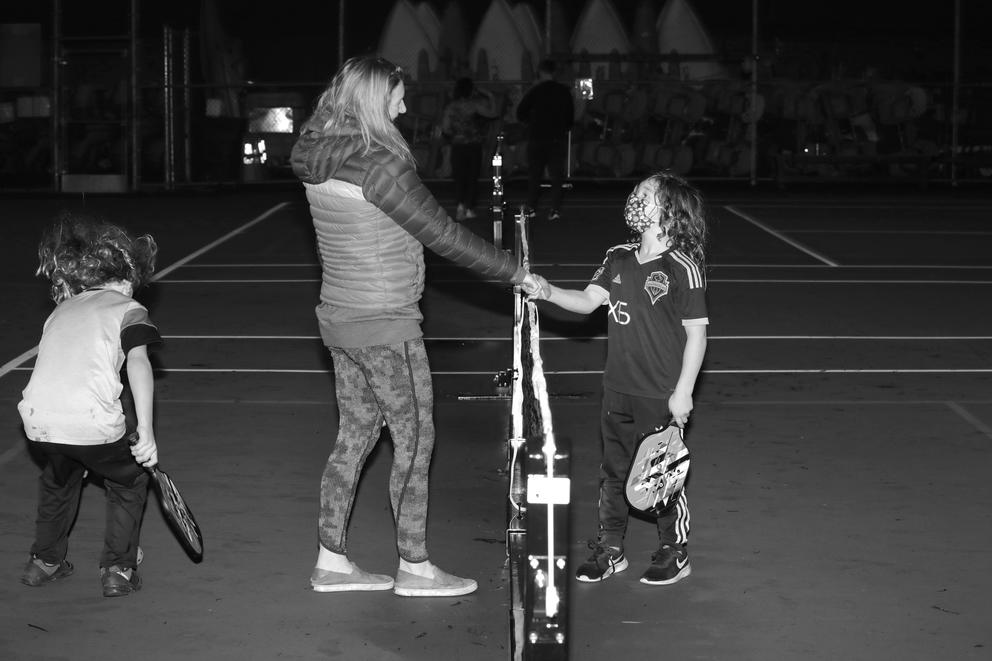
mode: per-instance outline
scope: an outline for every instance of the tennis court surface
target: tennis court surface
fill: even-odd
[[[335,431],[333,380],[314,320],[320,279],[308,210],[298,188],[160,196],[0,198],[3,236],[0,265],[0,430],[0,658],[14,661],[102,659],[120,653],[152,660],[195,659],[501,660],[509,658],[508,586],[506,580],[507,400],[496,397],[493,375],[511,366],[512,292],[429,255],[424,330],[435,376],[437,436],[428,541],[433,561],[448,571],[478,579],[478,593],[453,599],[402,599],[389,592],[318,594],[307,583],[315,559],[319,480]],[[833,189],[775,191],[703,185],[712,235],[709,256],[710,343],[687,441],[694,456],[690,483],[692,577],[671,587],[650,587],[637,582],[655,546],[653,525],[633,519],[626,542],[631,569],[600,584],[569,583],[569,658],[580,661],[609,657],[723,660],[988,659],[992,645],[992,479],[992,204],[985,190]],[[77,572],[65,581],[34,590],[17,582],[32,540],[38,466],[27,449],[16,408],[50,304],[45,283],[33,276],[35,247],[44,224],[63,208],[97,213],[160,242],[159,279],[139,294],[166,341],[156,356],[156,427],[162,465],[175,479],[204,530],[205,560],[192,564],[171,534],[151,496],[142,532],[144,589],[125,599],[103,599],[96,564],[102,540],[104,497],[100,484],[87,483],[69,551]],[[605,312],[580,318],[541,303],[541,346],[555,434],[572,446],[570,563],[583,561],[596,521],[599,385],[605,350]],[[532,269],[561,286],[583,287],[608,247],[626,239],[620,214],[627,186],[589,186],[571,190],[562,222],[535,221],[531,234]],[[387,491],[390,446],[383,442],[370,459],[356,502],[349,539],[350,557],[368,571],[394,574],[397,561]],[[468,227],[491,238],[493,224],[481,214]]]

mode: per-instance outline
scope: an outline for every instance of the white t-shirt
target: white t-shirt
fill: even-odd
[[[147,309],[112,285],[84,291],[60,303],[46,320],[34,369],[18,406],[26,434],[31,440],[76,445],[99,445],[117,441],[125,435],[126,427],[120,397],[123,387],[119,373],[130,348],[161,342],[161,338],[156,327],[150,322]]]

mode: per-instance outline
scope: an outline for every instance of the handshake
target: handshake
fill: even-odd
[[[552,287],[548,281],[540,275],[528,273],[520,285],[527,296],[527,300],[549,300],[552,294]]]

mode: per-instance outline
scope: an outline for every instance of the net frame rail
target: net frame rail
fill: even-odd
[[[510,659],[524,661],[564,660],[568,658],[569,640],[568,617],[568,538],[570,491],[570,454],[566,445],[555,438],[547,388],[539,345],[539,318],[536,303],[528,300],[518,285],[514,290],[513,359],[507,453],[509,479],[506,539],[510,589]],[[515,219],[515,252],[521,265],[529,269],[529,250],[527,218],[522,209]]]

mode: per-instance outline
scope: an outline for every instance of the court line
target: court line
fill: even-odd
[[[958,369],[914,368],[879,368],[875,369],[861,368],[850,369],[838,368],[814,368],[810,369],[707,369],[700,370],[702,374],[717,375],[784,374],[983,374],[987,373],[992,374],[992,368],[962,368]],[[546,370],[544,374],[553,375],[593,375],[602,374],[603,370],[596,370],[558,371]],[[441,373],[437,374],[461,374],[461,372]]]
[[[943,230],[937,231],[932,229],[926,230],[898,230],[876,229],[834,229],[804,228],[802,229],[789,229],[791,233],[836,234],[873,234],[896,235],[924,235],[931,237],[936,235],[943,236],[985,236],[992,235],[992,231],[970,230],[965,230],[949,231]]]
[[[785,368],[779,369],[703,369],[700,373],[712,375],[823,374],[992,374],[992,368],[949,368],[945,369],[931,368]],[[330,369],[237,368],[154,368],[154,373],[186,373],[195,374],[204,373],[251,374],[328,374]],[[432,371],[430,374],[440,376],[462,376],[494,375],[492,370],[477,371],[473,370],[447,371]],[[602,375],[604,370],[545,370],[546,375]],[[11,371],[30,371],[29,367],[17,367]]]
[[[831,203],[827,200],[818,200],[812,197],[807,203],[802,204],[787,202],[778,203],[772,202],[752,202],[744,201],[735,203],[736,206],[749,208],[796,209],[892,209],[896,210],[905,209],[913,210],[934,209],[942,211],[981,211],[992,210],[992,206],[981,204],[944,205],[938,204],[905,204],[881,202],[873,204],[841,204]]]
[[[828,258],[793,240],[749,215],[730,205],[725,205],[724,208],[736,215],[800,251],[830,266],[838,266],[839,264]]]
[[[264,220],[291,203],[283,202],[272,207],[258,216],[220,238],[197,250],[155,274],[150,280],[155,281],[215,247]],[[37,345],[0,367],[0,378],[13,371],[21,371],[20,365],[36,355],[38,351]],[[19,443],[0,454],[0,468],[20,453],[24,446],[23,442]]]
[[[188,268],[252,268],[256,267],[263,268],[315,268],[321,266],[315,262],[304,263],[299,263],[200,263],[189,265]]]
[[[259,223],[292,203],[287,201],[277,204],[248,222],[232,231],[181,259],[153,276],[152,281],[158,281],[166,275],[177,269],[203,254]]]
[[[787,269],[822,269],[829,268],[829,270],[873,270],[877,269],[886,270],[902,269],[909,270],[991,270],[992,265],[985,264],[973,265],[904,264],[883,265],[875,264],[853,264],[830,266],[823,264],[766,264],[732,263],[724,264],[712,263],[707,266],[708,270],[719,269],[770,269],[774,268]],[[558,267],[565,267],[598,268],[602,263],[575,263],[553,262],[545,263],[533,262],[531,266],[535,268]]]
[[[931,284],[953,285],[970,284],[992,284],[992,281],[984,280],[900,279],[846,279],[826,278],[822,279],[808,278],[742,278],[738,279],[724,278],[707,278],[708,283],[771,284],[858,284],[862,285],[885,284],[904,284],[908,285]],[[179,284],[183,285],[196,284],[227,284],[231,285],[250,284],[310,284],[322,282],[320,278],[310,279],[176,279],[164,280],[157,283],[163,285]],[[437,283],[473,283],[478,281],[465,278],[446,279],[442,278],[434,278],[430,281]],[[589,283],[588,279],[564,278],[566,279],[553,278],[555,283]],[[490,284],[506,284],[501,281],[491,280],[482,280]]]
[[[213,248],[262,221],[290,204],[290,202],[283,202],[276,205],[225,235],[188,255],[171,265],[153,275],[150,281],[158,281],[166,275]],[[14,369],[36,355],[38,351],[38,345],[0,366],[0,379]]]
[[[946,404],[949,408],[973,426],[987,437],[992,439],[992,427],[987,425],[964,408],[960,403],[952,401],[947,401]]]
[[[992,280],[982,280],[904,279],[848,279],[826,278],[822,279],[808,278],[742,278],[738,279],[724,278],[707,278],[707,283],[738,284],[850,284],[865,285],[888,284],[909,285],[932,284],[949,285],[992,284]],[[553,278],[552,283],[588,283],[589,279],[563,279]],[[457,280],[442,280],[434,279],[435,282],[461,282]]]
[[[291,279],[249,279],[173,279],[161,281],[159,284],[286,284],[317,283],[321,282],[321,278]]]
[[[850,270],[857,269],[867,270],[876,269],[911,269],[915,270],[928,269],[936,270],[943,269],[949,270],[986,269],[992,269],[992,265],[985,264],[979,265],[945,265],[923,264],[893,265],[855,265],[839,265],[829,268],[846,269]],[[218,269],[229,268],[320,268],[318,263],[265,263],[243,264],[210,264],[198,263],[187,265],[187,268],[214,268]],[[715,263],[707,265],[709,269],[752,268],[758,269],[781,268],[810,269],[819,269],[828,268],[826,264],[726,264]],[[598,268],[602,263],[531,262],[533,267],[567,267]],[[432,267],[462,270],[458,265],[446,263],[432,264]]]
[[[988,336],[975,335],[959,336],[944,335],[930,336],[880,335],[876,336],[854,335],[709,335],[707,340],[842,340],[921,341],[992,340],[992,335]],[[308,341],[321,339],[320,335],[162,335],[163,339],[196,340],[267,340]],[[424,336],[423,341],[435,342],[512,341],[512,337],[504,336]],[[584,336],[542,336],[539,341],[577,341],[606,340],[608,335]]]

